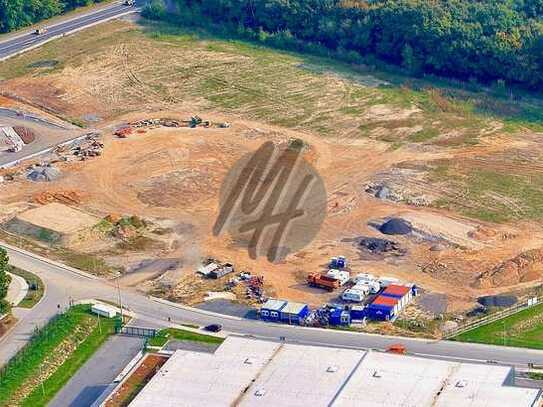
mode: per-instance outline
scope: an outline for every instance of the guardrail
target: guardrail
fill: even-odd
[[[543,297],[534,297],[527,300],[500,311],[491,314],[480,318],[479,319],[470,321],[455,328],[444,332],[443,335],[443,339],[449,339],[462,333],[499,320],[515,314],[536,305],[542,303]]]

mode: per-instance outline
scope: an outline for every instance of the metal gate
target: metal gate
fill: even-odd
[[[117,329],[117,333],[128,336],[134,336],[146,338],[155,337],[158,333],[157,329],[141,327],[131,326],[124,326]]]

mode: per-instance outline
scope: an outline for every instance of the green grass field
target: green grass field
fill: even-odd
[[[28,293],[22,301],[18,305],[18,307],[25,308],[32,308],[40,301],[43,296],[45,288],[43,281],[36,275],[32,273],[26,271],[12,266],[10,272],[21,277],[25,279],[29,287]]]
[[[157,336],[149,340],[149,346],[163,346],[171,339],[192,341],[213,344],[221,344],[224,340],[224,338],[201,334],[185,330],[172,328],[170,328],[161,330]]]
[[[101,319],[99,326],[97,318],[90,313],[90,306],[84,305],[71,307],[67,312],[56,317],[36,333],[30,343],[17,354],[0,372],[0,406],[45,406],[67,382],[79,368],[83,365],[114,331],[114,320]],[[59,358],[68,357],[57,366]]]
[[[543,349],[543,303],[522,311],[516,314],[498,321],[482,326],[461,334],[452,339],[456,341],[482,343],[487,344],[530,348],[537,349]]]

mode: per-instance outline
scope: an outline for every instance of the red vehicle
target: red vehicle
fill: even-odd
[[[406,354],[407,352],[407,350],[405,346],[401,344],[393,344],[386,349],[386,352],[390,353],[401,354]]]
[[[316,272],[308,275],[307,280],[308,284],[311,286],[322,288],[332,291],[340,286],[340,281],[331,277]]]

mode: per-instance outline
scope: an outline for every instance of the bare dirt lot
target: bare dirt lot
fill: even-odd
[[[447,312],[468,309],[480,295],[536,286],[541,283],[541,271],[531,263],[540,257],[533,252],[519,258],[526,251],[543,247],[543,234],[539,228],[541,199],[538,180],[522,190],[504,174],[507,186],[499,182],[502,168],[511,168],[523,183],[529,182],[522,163],[529,162],[532,179],[542,178],[536,134],[524,127],[511,132],[499,117],[476,114],[435,90],[418,90],[368,83],[367,76],[330,63],[326,70],[315,70],[316,61],[243,44],[161,33],[145,26],[146,35],[132,23],[111,23],[18,57],[0,67],[4,88],[35,106],[45,107],[59,117],[76,119],[103,132],[103,154],[88,161],[58,163],[63,175],[52,182],[40,184],[20,179],[0,185],[0,203],[4,220],[35,204],[32,196],[70,190],[82,197],[74,206],[102,219],[110,216],[88,240],[71,244],[70,249],[95,255],[125,271],[140,271],[138,277],[126,278],[127,284],[149,290],[159,289],[170,299],[194,286],[194,269],[204,257],[216,258],[263,277],[269,294],[316,305],[336,298],[336,294],[308,287],[304,279],[310,271],[324,270],[331,256],[346,255],[352,271],[391,276],[417,284],[429,292],[448,296]],[[306,155],[324,180],[328,196],[328,212],[322,228],[310,245],[276,265],[263,258],[251,259],[246,250],[226,235],[214,237],[211,229],[218,213],[220,186],[231,165],[266,141],[284,144],[295,137],[306,141]],[[230,122],[230,128],[170,128],[154,125],[120,139],[112,134],[118,127],[132,121],[153,118],[187,119],[196,114],[215,123]],[[402,247],[402,256],[381,256],[365,252],[358,244],[361,237],[387,237]],[[373,225],[373,221],[395,216],[411,221],[416,233],[410,236],[383,236]],[[122,215],[135,215],[147,222],[145,226],[125,228],[110,220]],[[392,192],[387,199],[365,191],[369,183],[386,185]],[[30,63],[47,58],[59,61],[53,68],[32,68]],[[149,267],[156,259],[176,260],[167,267]],[[72,47],[76,38],[86,53],[75,52]],[[203,291],[221,289],[220,283],[198,288]],[[509,214],[498,219],[491,214]]]

